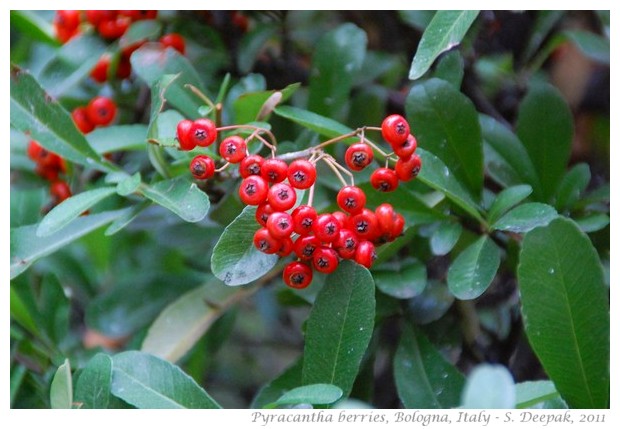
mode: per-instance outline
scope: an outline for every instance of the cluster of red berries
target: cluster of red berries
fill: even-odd
[[[59,175],[66,172],[65,160],[58,155],[45,149],[36,140],[30,140],[27,150],[28,157],[36,163],[36,167],[35,171],[37,174],[50,182],[50,193],[53,199],[52,205],[56,205],[68,198],[72,195],[70,188],[66,181],[59,179]]]
[[[94,130],[96,127],[107,126],[115,119],[117,109],[115,102],[109,98],[101,96],[98,96],[89,101],[88,105],[76,107],[72,112],[72,117],[76,125],[81,132],[86,134]]]
[[[233,134],[223,139],[219,146],[219,154],[227,163],[222,169],[232,164],[239,164],[239,173],[242,179],[238,192],[243,204],[257,207],[255,217],[261,228],[256,231],[252,242],[259,251],[284,257],[295,254],[296,260],[288,264],[283,271],[284,283],[293,288],[306,288],[312,280],[314,270],[323,273],[331,273],[337,268],[341,259],[351,259],[369,269],[376,258],[376,247],[396,239],[404,231],[405,219],[389,204],[382,204],[373,210],[366,207],[366,195],[360,187],[344,184],[335,198],[340,210],[330,213],[317,213],[309,198],[308,204],[296,206],[298,190],[312,189],[317,177],[316,162],[324,158],[333,167],[347,170],[318,149],[309,159],[301,158],[288,163],[284,160],[276,157],[273,149],[271,158],[265,159],[261,155],[248,153],[248,140]],[[386,159],[395,161],[396,168],[377,168],[370,177],[374,188],[381,191],[393,191],[400,181],[409,181],[417,176],[421,167],[420,157],[415,152],[417,145],[406,120],[401,115],[391,115],[384,120],[380,130],[398,158],[394,160],[390,154],[384,154]],[[177,124],[177,137],[181,150],[191,150],[198,146],[207,148],[217,140],[218,130],[214,122],[208,119],[184,120]],[[345,162],[352,171],[361,171],[373,161],[373,151],[363,136],[361,141],[349,147],[345,155]],[[189,169],[196,179],[202,180],[211,178],[217,170],[214,159],[203,154],[193,157]]]

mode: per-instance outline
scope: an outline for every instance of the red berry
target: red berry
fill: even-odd
[[[44,149],[43,148],[37,141],[33,140],[32,139],[29,143],[27,150],[27,153],[30,159],[36,162],[38,162],[41,155],[41,153]]]
[[[405,224],[405,220],[403,216],[399,213],[396,216],[391,234],[391,235],[390,239],[393,240],[400,236],[403,232]]]
[[[289,237],[293,232],[293,226],[294,224],[291,215],[285,212],[273,212],[268,218],[266,223],[266,227],[269,231],[272,236],[278,239]]]
[[[190,130],[188,134],[188,138],[189,142],[195,147],[196,146],[206,147],[212,144],[216,140],[217,136],[217,130],[214,122],[210,120],[205,118],[201,118],[194,121]]]
[[[73,120],[77,127],[81,132],[85,134],[91,132],[95,128],[88,118],[87,111],[85,107],[76,107],[72,112],[72,116]]]
[[[86,108],[86,113],[89,121],[95,126],[105,126],[110,124],[113,120],[116,114],[116,105],[112,99],[101,96],[97,96],[90,101]]]
[[[261,226],[265,227],[268,219],[271,214],[275,212],[275,211],[268,202],[262,202],[257,208],[255,215],[256,220]]]
[[[190,164],[190,170],[194,178],[201,180],[205,180],[213,177],[215,170],[215,164],[212,158],[206,155],[196,155],[192,160]]]
[[[247,145],[245,141],[242,137],[238,136],[231,136],[224,139],[221,143],[219,147],[219,155],[227,161],[231,163],[239,163],[246,157],[247,153]]]
[[[58,204],[72,196],[69,185],[63,181],[54,181],[50,186],[50,193],[53,198],[55,204]]]
[[[101,22],[105,20],[111,20],[116,18],[118,12],[111,10],[86,10],[85,13],[87,21],[91,24],[96,27]]]
[[[381,130],[383,138],[392,145],[397,145],[405,142],[410,133],[410,128],[408,122],[401,115],[394,114],[385,118],[382,123]]]
[[[342,226],[336,217],[328,213],[323,214],[319,215],[313,224],[313,230],[314,234],[320,241],[325,242],[333,242],[338,238],[340,230]]]
[[[348,222],[348,215],[341,211],[334,211],[332,214],[339,222],[342,227],[344,227]]]
[[[350,169],[354,171],[360,171],[362,170],[373,161],[374,154],[371,148],[366,144],[361,142],[352,145],[346,150],[345,155],[345,162]]]
[[[298,237],[294,244],[294,251],[299,258],[303,260],[307,260],[312,258],[316,250],[321,247],[321,242],[317,237],[310,235],[306,236],[302,236]]]
[[[307,265],[299,261],[295,261],[290,263],[284,268],[283,273],[283,280],[287,286],[297,289],[304,289],[311,283],[312,279],[312,269]]]
[[[185,40],[180,34],[176,33],[170,33],[162,36],[159,40],[160,42],[165,48],[170,47],[174,49],[183,55],[185,54]]]
[[[392,144],[391,146],[394,152],[399,158],[404,159],[409,159],[417,149],[417,141],[413,135],[410,133],[405,142],[400,144]]]
[[[379,232],[379,227],[377,218],[374,212],[368,209],[364,209],[360,212],[350,217],[349,224],[352,230],[361,238],[367,240],[372,240]]]
[[[338,253],[334,249],[327,247],[321,247],[315,252],[312,260],[313,266],[316,270],[322,273],[331,273],[337,269],[339,262]]]
[[[280,159],[272,158],[264,161],[263,165],[261,167],[261,176],[267,181],[271,183],[278,183],[282,181],[287,178],[288,166],[286,162]]]
[[[126,17],[118,17],[114,19],[103,20],[98,23],[97,28],[98,33],[105,39],[118,39],[125,33],[129,26],[132,21]]]
[[[241,162],[239,168],[240,174],[242,178],[245,178],[252,175],[261,175],[261,167],[264,162],[264,158],[257,154],[253,154],[245,157]]]
[[[397,188],[398,184],[398,178],[396,172],[391,169],[382,167],[377,169],[371,174],[370,178],[370,182],[374,189],[376,189],[382,192],[392,192]]]
[[[298,189],[308,189],[316,182],[316,169],[314,164],[304,159],[294,161],[288,166],[287,175],[289,183],[294,187]]]
[[[363,190],[355,186],[344,186],[338,193],[336,199],[339,207],[343,210],[351,214],[357,213],[361,211],[364,207],[366,203],[366,198],[365,194]]]
[[[259,228],[254,235],[253,239],[253,243],[258,250],[264,253],[269,254],[273,254],[277,252],[280,248],[280,242],[274,237],[270,234],[267,228]]]
[[[344,228],[340,230],[337,240],[332,244],[342,258],[349,259],[353,258],[355,254],[359,240],[354,232],[349,229]]]
[[[419,173],[421,169],[422,163],[420,156],[414,153],[408,160],[400,159],[398,160],[395,166],[395,171],[397,176],[400,181],[406,182],[416,178]]]
[[[374,244],[369,241],[363,241],[358,244],[355,255],[355,261],[359,264],[367,268],[371,267],[377,257]]]
[[[300,205],[292,211],[292,216],[294,224],[294,232],[302,236],[310,234],[312,231],[312,226],[317,217],[317,212],[313,207],[306,205]]]
[[[259,176],[250,176],[242,180],[239,189],[239,194],[241,201],[248,205],[258,205],[264,202],[267,197],[269,189],[266,181]]]
[[[110,56],[104,53],[99,59],[95,66],[91,71],[90,75],[93,80],[99,83],[103,83],[107,81],[108,76],[108,72],[110,64]]]
[[[385,203],[378,206],[375,210],[375,214],[377,218],[380,232],[389,236],[391,236],[394,227],[394,223],[396,218],[396,214],[391,204]]]
[[[280,240],[280,247],[276,254],[281,257],[285,257],[289,255],[293,250],[294,243],[290,237],[284,237],[284,238]]]
[[[59,40],[63,43],[67,41],[77,33],[80,22],[80,14],[78,10],[57,10],[53,23]]]
[[[59,170],[55,168],[52,168],[41,165],[37,165],[35,169],[36,174],[37,174],[41,177],[51,182],[57,181],[59,176]]]
[[[118,13],[129,18],[133,21],[145,20],[154,19],[157,17],[157,10],[122,10]]]
[[[267,195],[267,200],[275,210],[280,211],[285,211],[291,209],[295,204],[297,198],[295,190],[288,184],[284,183],[277,183],[270,188]],[[250,176],[253,177],[259,177],[257,176]]]
[[[119,79],[128,79],[131,74],[131,65],[130,60],[128,55],[122,54],[116,70],[116,77]]]
[[[196,145],[190,135],[193,125],[193,121],[187,119],[183,119],[177,124],[177,128],[176,137],[179,142],[181,150],[188,151],[194,149]]]

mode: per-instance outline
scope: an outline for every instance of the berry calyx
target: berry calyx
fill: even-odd
[[[298,237],[294,244],[293,250],[298,257],[303,260],[308,260],[312,258],[317,249],[321,247],[321,243],[319,239],[311,234],[307,236],[302,236]]]
[[[176,137],[179,142],[181,150],[188,151],[194,149],[196,146],[195,141],[191,138],[191,134],[193,123],[193,121],[186,119],[180,121],[177,125],[176,133]]]
[[[86,113],[89,121],[95,126],[105,126],[110,124],[113,120],[116,114],[116,105],[112,99],[98,95],[89,102],[86,108]]]
[[[349,219],[349,224],[351,228],[361,239],[372,240],[377,235],[379,226],[377,218],[374,212],[368,209],[363,209],[361,212],[354,215]]]
[[[266,227],[269,231],[272,236],[276,238],[281,239],[286,237],[290,237],[293,231],[294,223],[291,215],[285,212],[273,212],[268,218],[266,223]]]
[[[287,286],[297,289],[304,289],[311,283],[312,279],[312,269],[307,265],[299,261],[295,261],[290,263],[284,268],[283,273],[283,280]]]
[[[248,205],[258,205],[264,202],[267,198],[269,189],[266,181],[259,176],[249,176],[242,181],[239,188],[239,195],[242,202]]]
[[[216,140],[217,136],[217,130],[214,122],[210,120],[205,118],[201,118],[194,121],[188,135],[189,143],[194,146],[206,147],[212,144]]]
[[[359,240],[356,234],[352,230],[345,228],[340,230],[337,240],[332,244],[342,258],[346,259],[350,259],[354,258],[358,244]]]
[[[363,190],[355,186],[344,186],[338,193],[336,198],[339,207],[343,210],[351,214],[357,213],[361,211],[364,207],[366,203],[366,198],[365,194]]]
[[[219,148],[219,155],[227,161],[231,163],[239,163],[246,157],[247,153],[247,145],[245,141],[242,137],[238,136],[229,136],[222,141]]]
[[[342,226],[338,220],[333,215],[328,213],[323,213],[325,214],[318,215],[317,218],[313,224],[313,230],[314,234],[320,241],[325,242],[331,242],[335,241],[338,237]]]
[[[397,176],[400,181],[406,182],[416,178],[419,173],[421,169],[422,163],[420,156],[418,154],[414,154],[408,159],[399,159],[395,166],[395,171]]]
[[[260,251],[267,254],[273,254],[277,252],[280,248],[280,242],[274,237],[270,233],[267,228],[263,227],[256,231],[253,238],[253,243],[256,248]]]
[[[267,181],[271,183],[278,183],[282,181],[287,178],[288,166],[286,162],[280,159],[275,158],[271,158],[264,161],[263,165],[261,167],[261,176]]]
[[[410,128],[408,122],[401,115],[393,114],[385,118],[382,123],[381,128],[382,135],[385,140],[392,145],[398,145],[404,143],[410,134]]]
[[[378,190],[382,192],[392,192],[397,188],[398,184],[398,177],[395,171],[388,168],[382,167],[377,169],[371,174],[370,178],[370,182],[374,189]]]
[[[360,171],[362,170],[373,161],[374,154],[371,148],[366,144],[361,142],[352,145],[346,150],[344,160],[345,158],[345,162],[350,169],[354,171]]]
[[[336,270],[338,266],[339,262],[338,253],[334,249],[327,247],[320,247],[314,254],[312,260],[313,267],[319,272],[329,274]]]
[[[294,232],[302,236],[309,235],[312,231],[312,226],[317,217],[317,212],[313,207],[306,205],[300,205],[292,211],[292,216],[294,224]]]
[[[308,189],[316,182],[316,169],[313,163],[303,159],[293,161],[288,167],[287,172],[288,182],[297,189]]]
[[[243,179],[252,175],[259,175],[260,177],[262,164],[264,163],[264,158],[257,154],[253,154],[245,157],[241,162],[239,168],[240,174]]]
[[[201,180],[205,180],[213,177],[215,169],[215,164],[212,158],[206,155],[196,155],[192,160],[190,164],[190,170],[194,178]]]
[[[267,200],[275,210],[280,211],[285,211],[291,209],[295,204],[297,197],[295,190],[288,184],[284,183],[277,183],[270,188],[267,194]],[[259,177],[257,176],[250,176],[247,180],[253,177]]]

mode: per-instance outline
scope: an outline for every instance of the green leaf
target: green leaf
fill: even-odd
[[[46,149],[70,161],[86,165],[94,165],[106,171],[110,168],[99,160],[99,156],[89,145],[84,136],[76,127],[69,113],[61,107],[57,101],[50,97],[30,74],[16,66],[11,66],[10,90],[11,94],[10,117],[11,126],[29,135]]]
[[[204,93],[204,89],[200,77],[188,59],[173,49],[165,49],[158,43],[147,43],[132,54],[131,59],[132,70],[152,88],[164,75],[180,74],[178,78],[167,88],[165,100],[187,117],[193,119],[198,118],[198,110],[202,102],[183,85],[190,84],[198,88]]]
[[[505,189],[496,196],[489,210],[487,218],[489,223],[493,224],[497,220],[510,209],[518,204],[532,193],[532,187],[529,185],[517,185]]]
[[[203,219],[208,213],[210,206],[210,202],[207,194],[200,190],[195,183],[191,182],[184,178],[175,178],[168,180],[161,181],[151,185],[142,185],[140,188],[144,196],[156,203],[170,210],[187,222],[197,222]]]
[[[459,405],[461,392],[465,383],[464,377],[453,365],[448,362],[423,334],[411,326],[407,325],[402,333],[394,359],[394,378],[400,400],[406,408],[418,408],[431,409],[451,408]]]
[[[91,132],[87,136],[87,141],[99,155],[123,150],[141,150],[145,148],[147,132],[147,127],[142,124],[133,124],[131,125],[116,125],[105,127],[100,127]]]
[[[172,362],[176,362],[188,352],[228,307],[230,302],[237,300],[241,297],[247,295],[248,291],[229,288],[222,285],[220,281],[209,281],[205,286],[194,289],[184,294],[164,309],[150,327],[142,343],[141,351],[145,352]]]
[[[431,249],[434,255],[445,255],[449,253],[455,245],[460,237],[463,229],[459,223],[451,222],[442,222],[431,237],[430,242]]]
[[[539,189],[541,185],[533,164],[524,146],[514,133],[502,124],[489,116],[483,115],[479,115],[479,119],[481,126],[484,143],[484,149],[485,167],[491,177],[502,186],[507,187],[522,184],[527,184],[531,185],[533,189]]]
[[[589,166],[583,162],[572,167],[564,176],[558,188],[556,196],[556,206],[559,211],[571,208],[585,191],[591,179],[591,174]]]
[[[554,400],[562,400],[552,381],[546,380],[541,380],[539,381],[533,381],[517,383],[515,386],[516,390],[516,408],[538,408],[548,402]]]
[[[528,41],[522,55],[523,61],[526,62],[538,51],[544,41],[555,26],[565,13],[565,11],[557,10],[540,10],[536,13],[534,25]]]
[[[559,91],[549,84],[543,84],[532,87],[520,105],[516,128],[517,134],[525,147],[540,179],[540,188],[534,187],[534,196],[540,201],[548,202],[555,193],[564,174],[570,153],[573,135],[573,126],[572,113]]]
[[[371,338],[374,324],[375,303],[373,279],[367,269],[353,262],[345,260],[341,262],[337,270],[328,276],[324,286],[317,297],[307,322],[305,340],[302,379],[304,385],[319,383],[333,384],[343,389],[344,395],[348,397],[358,372],[360,364]]]
[[[479,200],[481,194],[483,177],[483,160],[481,130],[476,110],[472,102],[456,88],[444,80],[433,78],[412,87],[406,101],[406,112],[412,131],[420,146],[436,154],[441,154],[441,159],[461,183]]]
[[[259,24],[249,32],[243,35],[239,43],[237,58],[237,68],[241,74],[246,74],[250,72],[263,46],[273,37],[278,33],[278,26],[267,24]]]
[[[407,299],[419,295],[425,288],[427,281],[427,277],[426,266],[419,262],[408,258],[406,261],[384,264],[372,270],[377,288],[387,295],[400,299]]]
[[[35,234],[39,225],[29,225],[11,229],[11,278],[14,278],[23,272],[33,263],[37,260],[52,253],[70,243],[106,224],[113,221],[126,213],[126,210],[116,210],[80,217],[72,222],[62,230],[45,237],[39,237]]]
[[[326,137],[331,138],[349,133],[353,130],[346,126],[332,119],[300,108],[289,106],[278,106],[274,111],[277,115],[290,120],[302,126],[318,133]]]
[[[504,367],[500,365],[481,364],[474,368],[467,380],[462,396],[462,408],[475,409],[501,409],[514,408],[516,404],[516,389],[510,372]]]
[[[409,300],[408,305],[412,319],[419,325],[424,325],[436,321],[446,314],[452,305],[455,299],[453,295],[445,284],[435,280],[429,280],[425,289],[421,294]]]
[[[441,79],[446,81],[453,85],[456,89],[460,89],[463,80],[465,63],[464,62],[464,58],[458,50],[454,50],[447,53],[440,59],[433,73],[433,77]]]
[[[50,391],[50,401],[52,409],[71,409],[73,404],[73,392],[71,370],[69,359],[65,359],[64,363],[57,370],[52,380]]]
[[[84,192],[70,197],[56,206],[43,218],[38,227],[36,233],[38,237],[45,237],[60,231],[83,213],[107,197],[116,193],[116,188],[112,187],[103,187]]]
[[[594,213],[578,218],[574,219],[577,224],[582,231],[587,233],[594,232],[598,231],[606,227],[610,222],[609,216],[603,213]]]
[[[264,408],[273,408],[285,405],[293,405],[306,404],[321,405],[332,404],[342,397],[343,393],[342,389],[332,384],[323,384],[319,383],[295,388],[285,393],[273,403],[265,406]]]
[[[436,12],[432,10],[399,10],[398,13],[399,17],[408,25],[417,30],[422,31],[426,28],[433,18]]]
[[[278,256],[265,254],[256,249],[253,243],[253,238],[260,225],[256,223],[255,218],[256,207],[247,206],[237,218],[226,227],[214,248],[211,260],[211,266],[213,274],[229,286],[237,286],[246,284],[261,277],[273,268],[278,260]]]
[[[609,373],[610,331],[609,304],[603,276],[603,269],[596,250],[586,235],[569,219],[558,218],[545,227],[536,229],[528,233],[523,240],[518,275],[525,330],[531,345],[548,375],[571,408],[606,408],[609,404]]]
[[[597,62],[604,64],[610,64],[610,40],[606,38],[588,31],[578,30],[569,30],[562,32],[566,37],[577,46],[580,51],[587,57]]]
[[[480,214],[480,207],[473,199],[469,193],[454,176],[445,164],[440,159],[430,152],[419,147],[416,152],[419,154],[422,160],[422,168],[416,179],[432,188],[437,190],[445,194],[447,198],[464,210],[478,221],[485,222]]]
[[[126,402],[140,409],[201,408],[212,409],[221,407],[190,377],[177,366],[148,354],[136,351],[128,351],[113,356],[112,393]]]
[[[448,286],[451,292],[459,299],[464,300],[475,299],[485,292],[493,280],[499,267],[500,261],[500,248],[494,243],[492,239],[485,235],[481,237],[459,254],[450,267],[448,271]]]
[[[55,46],[60,44],[54,34],[54,30],[51,23],[41,17],[36,11],[20,10],[10,10],[10,25],[19,29],[30,38],[36,40]]]
[[[161,31],[162,25],[158,20],[143,20],[132,23],[131,25],[119,40],[119,47],[122,49],[138,43],[157,38]]]
[[[110,394],[112,375],[112,359],[107,355],[103,353],[97,353],[88,363],[80,375],[76,384],[75,397],[75,401],[77,406],[82,409],[107,409],[110,401]]]
[[[351,23],[346,23],[322,36],[314,50],[310,75],[308,107],[311,111],[330,117],[342,117],[343,110],[349,101],[350,93],[356,75],[360,72],[366,51],[367,37],[363,30]]]
[[[123,196],[127,196],[137,191],[141,184],[141,176],[139,172],[138,172],[133,175],[126,178],[119,182],[118,183],[115,190],[119,195]]]
[[[509,231],[519,233],[525,233],[537,227],[546,225],[558,216],[556,210],[552,207],[548,205],[540,203],[526,203],[518,206],[511,210],[495,222],[492,226],[492,230],[498,230]]]
[[[275,401],[289,390],[294,388],[302,383],[302,372],[303,362],[301,358],[300,358],[284,371],[280,375],[264,386],[260,390],[252,402],[250,408],[254,409],[261,408]]]
[[[233,105],[235,122],[241,124],[246,124],[258,120],[265,120],[277,105],[283,102],[295,92],[301,85],[297,83],[289,85],[280,91],[271,90],[271,91],[248,92],[243,94],[234,101]]]
[[[115,219],[110,226],[106,229],[105,234],[107,236],[113,235],[121,230],[134,220],[143,211],[151,204],[150,201],[145,201],[140,204],[132,206],[125,211],[124,214]]]
[[[413,59],[409,73],[409,79],[414,80],[423,76],[440,54],[458,45],[477,16],[480,11],[457,11],[439,10],[435,15],[426,28],[421,39],[415,55]]]
[[[11,324],[14,320],[29,332],[38,337],[40,334],[39,329],[33,315],[30,307],[19,294],[17,286],[11,283],[10,288],[10,310]]]

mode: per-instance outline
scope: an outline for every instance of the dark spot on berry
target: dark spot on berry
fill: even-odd
[[[277,195],[280,200],[284,201],[288,199],[289,198],[289,194],[288,190],[284,189],[281,189],[278,193]]]
[[[305,279],[305,275],[301,273],[294,273],[290,278],[293,284],[301,284],[303,283]]]
[[[336,231],[336,225],[333,223],[328,223],[325,228],[326,233],[329,235],[334,235]]]
[[[270,246],[266,239],[264,239],[259,241],[259,250],[263,251],[271,249],[270,248]]]
[[[345,242],[345,248],[350,250],[354,248],[356,244],[354,239],[350,238],[347,238]]]
[[[197,176],[202,176],[206,171],[206,167],[203,162],[199,162],[194,164],[192,169],[192,173]]]
[[[359,166],[365,166],[367,162],[367,155],[363,152],[355,152],[352,157],[352,161],[354,165]]]
[[[316,247],[310,244],[309,244],[304,247],[303,252],[302,250],[303,255],[308,257],[312,256],[316,249]]]
[[[237,152],[237,148],[235,144],[233,143],[228,143],[226,146],[226,153],[230,155],[234,154]]]
[[[417,166],[412,169],[412,174],[413,176],[417,176],[418,175],[420,171],[420,167],[418,166]]]
[[[304,218],[301,222],[301,225],[305,228],[311,228],[313,223],[312,219],[308,218]]]
[[[345,206],[348,208],[353,208],[357,206],[355,199],[351,197],[345,199]]]
[[[306,179],[306,175],[302,172],[298,170],[293,175],[294,180],[297,182],[304,182]]]
[[[260,174],[260,167],[257,163],[253,164],[248,167],[248,170],[252,175],[256,175]]]
[[[205,140],[207,136],[206,135],[206,131],[202,129],[200,129],[195,131],[195,137],[199,140]]]
[[[359,232],[367,232],[368,228],[368,222],[364,220],[361,220],[356,223],[356,230]]]
[[[401,122],[400,122],[395,126],[396,133],[400,135],[405,134],[406,130],[406,129],[405,125]]]
[[[317,265],[322,268],[328,267],[329,263],[325,258],[320,257],[317,261]]]
[[[287,229],[289,226],[289,222],[285,219],[280,219],[278,223],[278,227],[283,230]]]
[[[390,190],[391,188],[391,187],[388,182],[384,181],[380,183],[379,187],[381,191],[385,192]]]
[[[246,193],[249,195],[254,195],[256,192],[256,187],[254,183],[248,183],[245,188]]]

